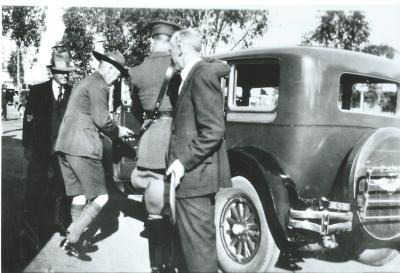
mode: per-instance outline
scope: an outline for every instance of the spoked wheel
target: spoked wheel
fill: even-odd
[[[235,261],[242,264],[246,263],[254,257],[258,250],[260,243],[260,223],[253,203],[243,194],[238,194],[231,197],[225,205],[222,211],[220,233],[222,238],[222,242],[226,253]]]
[[[217,249],[218,259],[221,269],[226,272],[262,272],[274,266],[279,254],[279,250],[275,243],[267,223],[262,205],[257,193],[249,181],[244,177],[234,177],[232,180],[234,187],[222,191],[217,195],[216,204],[216,215],[215,221],[217,232]]]

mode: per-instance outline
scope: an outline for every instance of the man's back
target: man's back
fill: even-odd
[[[141,102],[142,106],[145,111],[151,111],[153,110],[163,81],[165,76],[166,71],[171,62],[171,57],[170,53],[166,52],[154,52],[149,56],[145,59],[143,63],[133,68],[129,71],[129,75],[131,82],[131,92],[136,93]],[[165,96],[162,102],[160,110],[163,111],[171,111],[172,107],[170,102],[167,96]]]
[[[102,159],[102,146],[98,131],[100,131],[110,136],[115,136],[118,132],[118,128],[109,115],[108,102],[109,91],[107,86],[98,71],[94,73],[86,77],[75,86],[72,92],[64,118],[61,125],[55,149],[64,153],[77,156],[84,156],[96,159]]]

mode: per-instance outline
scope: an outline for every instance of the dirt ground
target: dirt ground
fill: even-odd
[[[1,190],[2,198],[1,255],[2,261],[1,272],[150,272],[150,264],[148,254],[148,240],[139,236],[139,232],[143,229],[144,210],[139,196],[129,196],[129,198],[118,196],[113,196],[113,205],[108,208],[102,218],[101,225],[102,229],[96,235],[99,251],[90,254],[93,260],[89,262],[83,262],[66,255],[59,245],[62,238],[51,229],[52,217],[51,198],[45,198],[43,209],[35,218],[28,221],[31,225],[26,225],[23,220],[24,196],[26,185],[27,162],[24,158],[21,140],[22,123],[15,108],[9,105],[8,112],[8,120],[2,122],[2,177]],[[384,266],[378,267],[364,265],[355,261],[337,262],[328,261],[321,256],[315,255],[298,264],[303,268],[300,272],[400,272],[400,260],[399,256]],[[35,232],[36,238],[30,230],[32,222],[37,222],[33,228],[41,232]],[[274,272],[289,272],[275,267]]]
[[[2,121],[2,240],[1,244],[2,272],[136,272],[150,272],[148,253],[148,240],[140,237],[139,233],[143,228],[143,221],[144,213],[142,204],[139,196],[134,196],[129,199],[124,196],[116,195],[112,197],[113,201],[100,219],[101,230],[95,236],[99,250],[91,255],[93,260],[89,262],[82,262],[66,255],[59,245],[62,238],[52,229],[53,201],[51,197],[45,196],[40,201],[42,205],[40,213],[34,215],[29,218],[24,217],[24,200],[26,185],[27,162],[23,156],[22,135],[22,122],[14,106],[9,106],[7,121]]]

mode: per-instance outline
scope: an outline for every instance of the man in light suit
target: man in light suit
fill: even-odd
[[[50,191],[48,183],[48,176],[49,170],[54,174],[54,180],[52,193],[55,198],[54,209],[54,223],[56,230],[64,237],[67,223],[67,203],[65,192],[64,184],[57,156],[54,150],[54,146],[57,138],[59,128],[65,112],[72,87],[68,83],[69,73],[77,69],[71,64],[71,60],[67,52],[62,52],[54,51],[52,55],[51,63],[48,67],[51,69],[52,77],[49,81],[32,86],[30,90],[23,121],[23,136],[22,140],[24,148],[24,153],[29,162],[28,173],[29,178],[27,188],[27,209],[38,214],[42,213],[43,208],[39,208],[42,204],[42,200],[46,192]]]
[[[108,105],[110,85],[122,74],[126,75],[125,59],[119,51],[110,52],[104,55],[94,51],[94,55],[100,62],[98,70],[75,85],[63,120],[60,129],[55,149],[59,154],[59,158],[67,195],[73,196],[71,208],[72,224],[68,229],[68,236],[61,242],[61,247],[66,250],[67,254],[86,261],[92,260],[84,251],[81,244],[81,236],[85,230],[94,220],[108,200],[104,167],[102,163],[103,153],[102,139],[105,135],[112,139],[126,137],[134,133],[127,128],[117,125],[110,116]]]
[[[172,132],[168,156],[168,166],[167,175],[171,175],[171,182],[177,186],[176,193],[176,221],[187,267],[190,272],[218,272],[218,267],[217,261],[214,220],[215,195],[220,188],[231,186],[229,166],[224,139],[225,130],[223,94],[218,77],[228,73],[229,69],[225,67],[221,71],[214,65],[200,58],[202,36],[196,31],[192,29],[177,31],[171,38],[172,57],[177,67],[181,72],[182,81],[172,123]]]

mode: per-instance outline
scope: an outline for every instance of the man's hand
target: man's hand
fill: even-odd
[[[184,167],[180,161],[178,160],[180,159],[176,159],[169,167],[167,170],[166,175],[170,175],[171,173],[171,183],[174,183],[175,187],[179,187],[178,186],[180,183],[181,178],[184,176],[185,171]]]
[[[131,130],[123,126],[118,126],[119,130],[119,138],[125,138],[129,140],[132,138],[133,139],[134,132]]]

